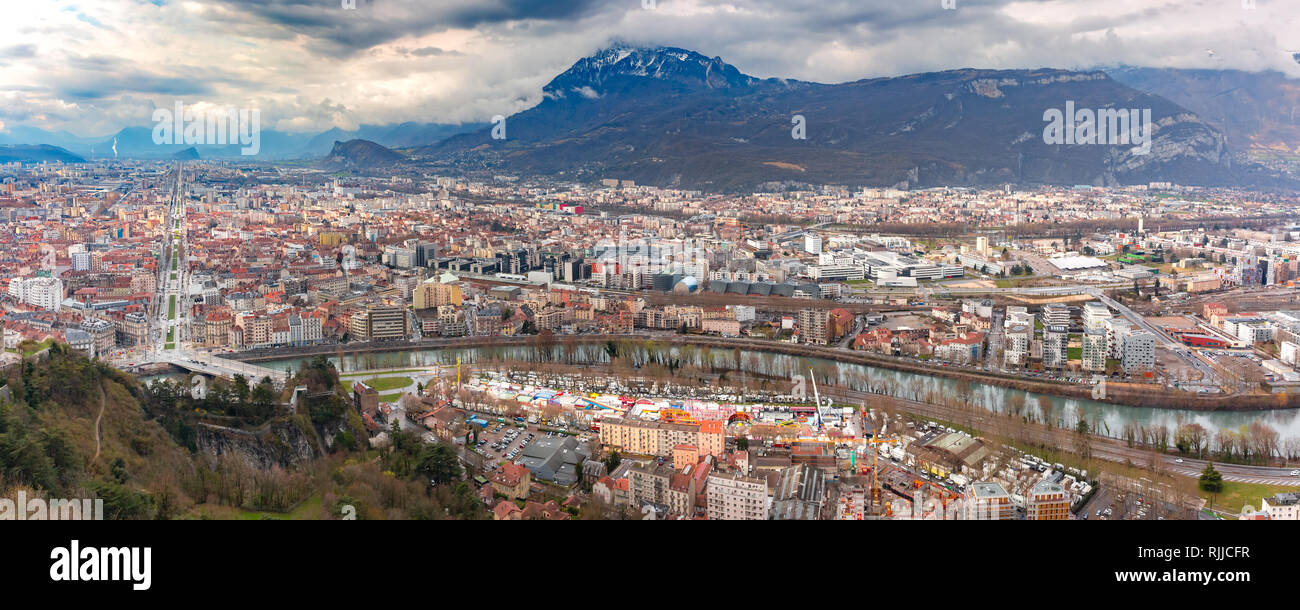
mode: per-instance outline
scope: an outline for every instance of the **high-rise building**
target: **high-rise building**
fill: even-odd
[[[822,253],[822,240],[820,236],[809,233],[804,235],[804,248],[805,252],[816,255]]]
[[[1109,358],[1117,359],[1121,359],[1123,354],[1123,338],[1129,333],[1132,328],[1132,323],[1121,317],[1113,317],[1105,322],[1105,327],[1107,338],[1107,343],[1109,354]]]
[[[438,254],[438,246],[433,243],[420,243],[415,246],[416,261],[416,265],[420,267],[434,267]]]
[[[805,344],[826,345],[829,340],[830,311],[825,309],[813,308],[800,309],[798,316],[798,323],[801,342]]]
[[[1042,355],[1042,360],[1044,368],[1058,369],[1063,368],[1067,365],[1068,354],[1067,350],[1068,344],[1068,329],[1063,325],[1045,327],[1044,332]]]
[[[1098,301],[1087,302],[1083,307],[1082,316],[1083,324],[1086,330],[1100,329],[1104,329],[1107,320],[1111,319],[1111,313],[1109,308],[1104,304]]]
[[[1147,331],[1135,330],[1125,335],[1122,344],[1122,365],[1125,373],[1148,372],[1154,370],[1154,362],[1155,336]]]
[[[1023,323],[1015,323],[1006,328],[1005,335],[1005,344],[1003,354],[1003,366],[1014,367],[1024,366],[1029,355],[1033,334],[1031,325]]]
[[[1084,370],[1095,372],[1104,372],[1108,353],[1107,338],[1104,329],[1090,329],[1085,332],[1082,342],[1082,366]]]
[[[410,333],[408,313],[404,307],[381,305],[372,305],[363,310],[355,312],[352,316],[349,323],[349,331],[355,340],[369,341],[398,340],[407,338]]]

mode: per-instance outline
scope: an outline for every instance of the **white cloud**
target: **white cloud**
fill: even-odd
[[[658,0],[655,10],[642,9],[639,1],[461,0],[359,0],[353,12],[330,0],[189,0],[157,4],[147,0],[54,0],[24,3],[24,11],[6,16],[8,33],[0,57],[0,113],[4,122],[91,134],[109,133],[125,125],[147,125],[150,109],[176,101],[260,109],[266,125],[285,130],[314,131],[369,123],[478,121],[524,109],[540,100],[542,86],[574,61],[616,38],[638,43],[679,46],[722,58],[750,75],[833,82],[965,67],[1010,68],[1056,67],[1077,69],[1119,64],[1195,68],[1276,69],[1300,76],[1287,51],[1300,51],[1300,15],[1292,0],[1257,0],[1257,9],[1244,11],[1236,0],[957,0],[957,10],[943,10],[937,0],[868,3],[861,0]]]

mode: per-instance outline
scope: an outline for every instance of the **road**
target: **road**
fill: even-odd
[[[184,288],[188,280],[184,253],[186,248],[185,207],[182,199],[183,189],[183,163],[178,163],[175,170],[176,175],[169,201],[168,213],[163,232],[163,239],[160,246],[160,272],[157,283],[155,326],[151,331],[153,358],[162,360],[162,352],[167,351],[167,334],[172,333],[172,349],[183,346],[188,337],[184,321],[188,312],[187,300]],[[172,312],[173,301],[176,308]],[[176,280],[171,279],[174,272]]]
[[[1145,317],[1106,295],[1100,289],[1092,288],[1088,292],[1103,303],[1119,312],[1122,316],[1140,328],[1154,335],[1160,343],[1175,354],[1187,364],[1202,373],[1204,382],[1218,386],[1221,382],[1217,372],[1202,356],[1171,337],[1161,329],[1149,323]]]

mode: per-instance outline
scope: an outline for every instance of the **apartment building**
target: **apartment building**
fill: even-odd
[[[722,456],[724,449],[723,423],[719,421],[705,421],[697,423],[669,423],[631,418],[611,418],[602,420],[599,435],[602,444],[632,454],[671,457],[674,448],[680,445],[689,445],[697,447],[700,455]]]
[[[1252,344],[1271,341],[1276,333],[1276,329],[1271,323],[1264,321],[1250,321],[1241,323],[1236,325],[1236,336],[1243,341]]]
[[[1003,365],[1007,367],[1020,367],[1025,365],[1029,357],[1033,334],[1032,325],[1018,322],[1007,327],[1005,333],[1003,356]]]
[[[671,466],[652,463],[635,465],[628,469],[627,474],[630,497],[633,506],[639,506],[645,503],[649,503],[667,505],[667,495],[671,480],[675,472]]]
[[[1069,494],[1061,484],[1044,480],[1033,486],[1025,498],[1026,504],[1026,520],[1068,520],[1070,513],[1070,501]]]
[[[412,303],[416,310],[436,308],[443,305],[461,306],[463,302],[462,290],[458,284],[448,283],[441,283],[431,280],[418,284],[412,292]]]
[[[409,322],[406,308],[397,306],[371,305],[360,311],[354,312],[349,322],[349,331],[355,340],[368,341],[399,340],[408,337],[410,333]]]
[[[511,500],[528,498],[531,481],[531,474],[528,468],[518,464],[507,462],[500,469],[491,480],[492,486],[496,493],[502,494]]]
[[[802,344],[827,345],[830,339],[829,333],[830,321],[830,311],[825,309],[807,308],[799,310],[797,321]]]
[[[970,485],[964,494],[966,513],[965,517],[969,520],[1011,520],[1016,513],[1010,496],[1000,484],[991,482],[977,482]]]
[[[1133,326],[1131,322],[1126,319],[1117,317],[1109,319],[1105,323],[1105,329],[1107,337],[1107,343],[1109,354],[1109,358],[1118,359],[1122,359],[1123,353],[1123,338],[1132,330]]]
[[[129,312],[113,320],[117,334],[117,340],[120,345],[127,346],[139,346],[147,343],[149,326],[147,316],[138,312]]]
[[[1106,322],[1112,317],[1110,309],[1104,304],[1098,301],[1095,301],[1084,304],[1082,312],[1082,319],[1085,330],[1104,330]]]
[[[117,333],[113,322],[96,318],[86,318],[80,325],[81,329],[92,336],[94,345],[92,356],[106,356],[116,345]]]
[[[1107,337],[1104,328],[1091,328],[1084,333],[1082,340],[1082,366],[1084,370],[1092,372],[1104,372],[1108,355]]]
[[[713,473],[708,476],[707,497],[707,518],[711,520],[766,520],[768,513],[768,493],[765,479],[748,477],[735,473]]]
[[[1122,344],[1122,352],[1121,361],[1124,372],[1129,374],[1153,371],[1155,363],[1154,353],[1155,349],[1155,336],[1147,331],[1131,331],[1124,336]]]
[[[1060,369],[1065,367],[1067,363],[1068,331],[1067,327],[1062,325],[1054,325],[1044,328],[1042,358],[1044,368],[1053,369]]]
[[[1069,309],[1066,305],[1058,303],[1050,303],[1043,306],[1040,313],[1041,320],[1044,327],[1059,326],[1063,326],[1068,327],[1070,319]]]
[[[64,298],[64,289],[62,281],[58,278],[46,277],[35,277],[31,278],[12,278],[7,292],[17,300],[23,303],[47,310],[58,311]]]

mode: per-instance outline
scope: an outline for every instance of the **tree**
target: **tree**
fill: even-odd
[[[417,472],[429,478],[434,485],[455,481],[462,473],[458,458],[454,450],[442,443],[431,443],[425,445],[420,453],[416,468]]]
[[[1091,446],[1089,424],[1081,415],[1076,425],[1076,450],[1080,457],[1086,462],[1091,459]]]
[[[1223,479],[1221,474],[1213,466],[1213,462],[1208,462],[1205,468],[1199,478],[1199,485],[1201,489],[1207,492],[1216,494],[1221,492],[1223,488]]]
[[[621,457],[618,451],[614,450],[608,455],[604,461],[607,471],[611,473],[618,467],[621,462]]]
[[[118,457],[113,460],[110,467],[111,476],[119,483],[124,484],[128,480],[129,475],[126,469],[126,464],[122,457]]]
[[[748,448],[748,438],[742,436],[737,438],[736,442],[736,446],[737,450],[742,451],[746,451]]]

